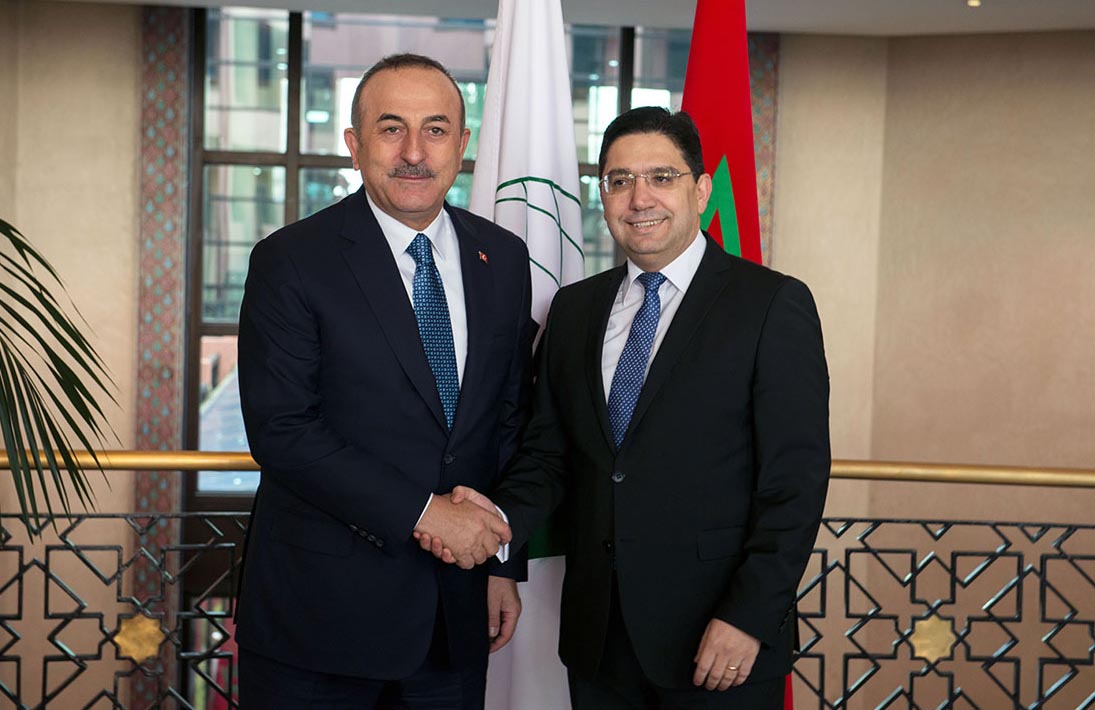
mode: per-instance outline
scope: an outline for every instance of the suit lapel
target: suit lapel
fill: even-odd
[[[621,283],[626,276],[627,270],[626,265],[601,273],[590,304],[590,309],[587,345],[586,366],[587,378],[591,399],[602,433],[609,448],[615,450],[615,445],[608,414],[602,370],[603,347],[605,334],[612,307]]]
[[[494,280],[485,248],[463,218],[457,213],[449,209],[459,244],[467,327],[467,353],[457,409],[455,414],[453,432],[458,429],[464,421],[470,421],[466,413],[475,401],[477,389],[475,384],[482,382],[486,371],[491,332],[489,316],[494,292]]]
[[[448,429],[435,380],[423,350],[414,312],[388,243],[369,207],[363,191],[360,191],[346,200],[346,214],[342,234],[344,247],[343,254],[400,365],[441,426]]]
[[[626,446],[631,433],[638,424],[681,357],[690,341],[712,307],[718,296],[728,283],[725,272],[730,268],[732,262],[715,242],[708,239],[705,252],[695,275],[653,360],[631,418],[622,446]]]

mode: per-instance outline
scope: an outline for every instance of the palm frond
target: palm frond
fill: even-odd
[[[103,396],[115,403],[114,384],[100,356],[65,310],[74,312],[83,326],[88,325],[69,298],[56,271],[15,227],[0,218],[0,271],[6,277],[0,285],[0,428],[16,490],[22,522],[33,537],[56,516],[50,490],[52,486],[63,514],[70,514],[69,486],[85,509],[94,502],[93,493],[87,479],[87,472],[76,457],[72,439],[89,452],[102,447],[104,436],[116,440],[97,398]],[[53,291],[67,298],[67,308],[62,306]]]

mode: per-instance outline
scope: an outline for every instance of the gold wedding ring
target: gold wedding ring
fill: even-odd
[[[736,666],[732,666],[732,665],[727,667],[727,670],[732,671],[737,671],[740,669]]]

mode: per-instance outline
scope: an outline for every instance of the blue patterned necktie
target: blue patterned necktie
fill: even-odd
[[[609,418],[617,448],[619,447],[629,426],[630,420],[644,381],[647,364],[660,317],[660,306],[659,287],[667,278],[659,272],[644,272],[637,277],[645,289],[644,301],[635,316],[613,377],[608,400]]]
[[[431,244],[427,235],[418,233],[406,251],[415,259],[416,267],[413,280],[413,295],[412,299],[420,336],[428,362],[434,376],[448,426],[451,431],[459,394],[459,384],[451,322],[444,290],[440,276],[433,259]]]

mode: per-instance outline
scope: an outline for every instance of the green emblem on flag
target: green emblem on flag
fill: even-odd
[[[525,203],[527,210],[548,216],[558,229],[559,249],[561,253],[568,244],[576,250],[580,257],[584,258],[584,253],[580,244],[563,228],[560,204],[560,198],[571,201],[580,207],[580,200],[557,183],[549,179],[533,176],[527,176],[503,182],[497,186],[495,205],[510,202]],[[530,183],[532,186],[541,185],[549,187],[551,191],[551,201],[548,205],[535,204],[529,193]],[[561,286],[561,274],[557,274],[530,256],[530,262],[550,277],[557,286]],[[526,235],[526,241],[530,240],[531,235],[526,212],[526,223],[520,233]],[[516,187],[520,187],[520,194],[503,195],[504,191]]]
[[[706,208],[701,217],[701,228],[706,230],[718,213],[722,234],[724,251],[740,257],[741,251],[739,233],[732,182],[728,167],[728,158],[724,154],[712,178],[712,192]]]

